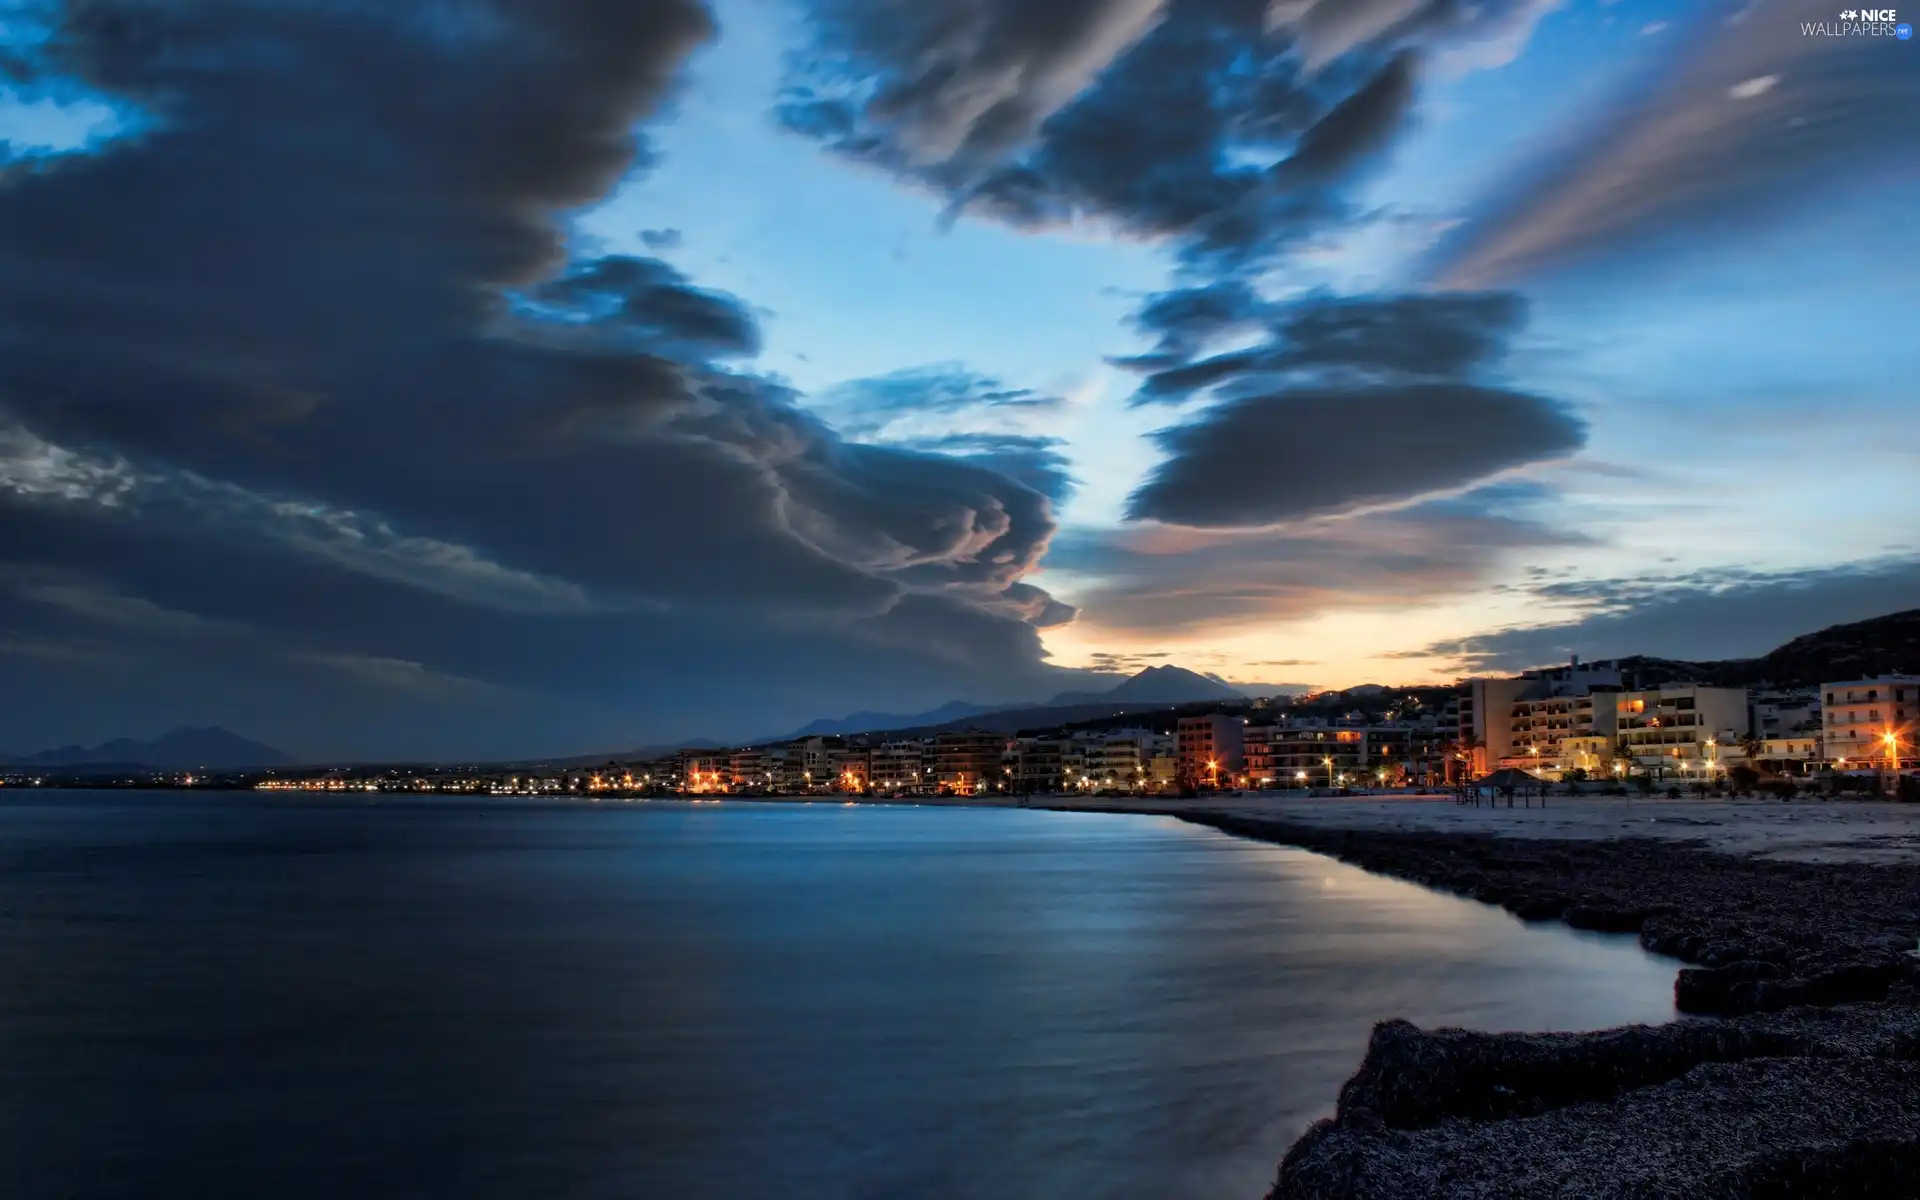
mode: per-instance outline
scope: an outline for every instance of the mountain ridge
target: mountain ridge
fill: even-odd
[[[116,738],[91,747],[73,743],[25,755],[0,757],[0,765],[13,767],[62,768],[101,766],[179,769],[229,769],[291,765],[293,758],[278,749],[245,738],[219,726],[180,727],[145,742],[129,738]]]

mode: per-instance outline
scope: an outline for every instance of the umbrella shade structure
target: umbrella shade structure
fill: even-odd
[[[1516,768],[1501,768],[1476,781],[1476,786],[1501,789],[1541,786],[1545,781],[1524,770]]]

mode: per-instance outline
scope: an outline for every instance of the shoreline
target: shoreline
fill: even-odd
[[[1502,1033],[1419,1029],[1402,1020],[1381,1020],[1357,1072],[1342,1089],[1334,1116],[1317,1122],[1287,1150],[1268,1200],[1460,1196],[1794,1196],[1920,1194],[1920,1110],[1907,1101],[1920,1087],[1920,866],[1850,862],[1799,862],[1707,850],[1697,839],[1595,838],[1576,841],[1425,830],[1355,829],[1231,811],[1199,809],[1168,814],[1233,835],[1322,853],[1361,868],[1502,907],[1524,920],[1636,935],[1645,949],[1687,962],[1675,982],[1678,1022],[1594,1032]]]

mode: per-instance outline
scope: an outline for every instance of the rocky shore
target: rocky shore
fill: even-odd
[[[1307,848],[1377,872],[1502,906],[1526,920],[1561,921],[1579,928],[1637,934],[1647,949],[1687,962],[1675,985],[1681,1022],[1591,1033],[1489,1034],[1457,1030],[1422,1031],[1397,1019],[1377,1025],[1362,1067],[1342,1091],[1335,1116],[1314,1125],[1287,1153],[1269,1200],[1426,1197],[1763,1197],[1920,1196],[1920,957],[1920,869],[1912,865],[1791,862],[1720,853],[1680,840],[1553,841],[1419,831],[1350,831],[1268,817],[1197,811],[1182,816],[1232,834]]]

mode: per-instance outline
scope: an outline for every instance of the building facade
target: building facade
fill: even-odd
[[[1827,762],[1836,765],[1911,765],[1916,758],[1915,739],[1916,718],[1920,718],[1920,676],[1892,675],[1875,678],[1822,685],[1822,755]]]
[[[978,730],[939,733],[935,740],[935,776],[940,790],[958,795],[974,795],[992,789],[1006,778],[1007,769],[1003,761],[1009,739],[1004,735]]]
[[[1630,769],[1663,775],[1708,777],[1724,769],[1726,759],[1739,757],[1739,747],[1748,735],[1749,708],[1745,689],[1675,684],[1655,689],[1616,694],[1617,752]]]
[[[1176,749],[1181,786],[1214,788],[1231,786],[1231,780],[1244,770],[1244,720],[1223,714],[1179,717],[1176,729]]]

